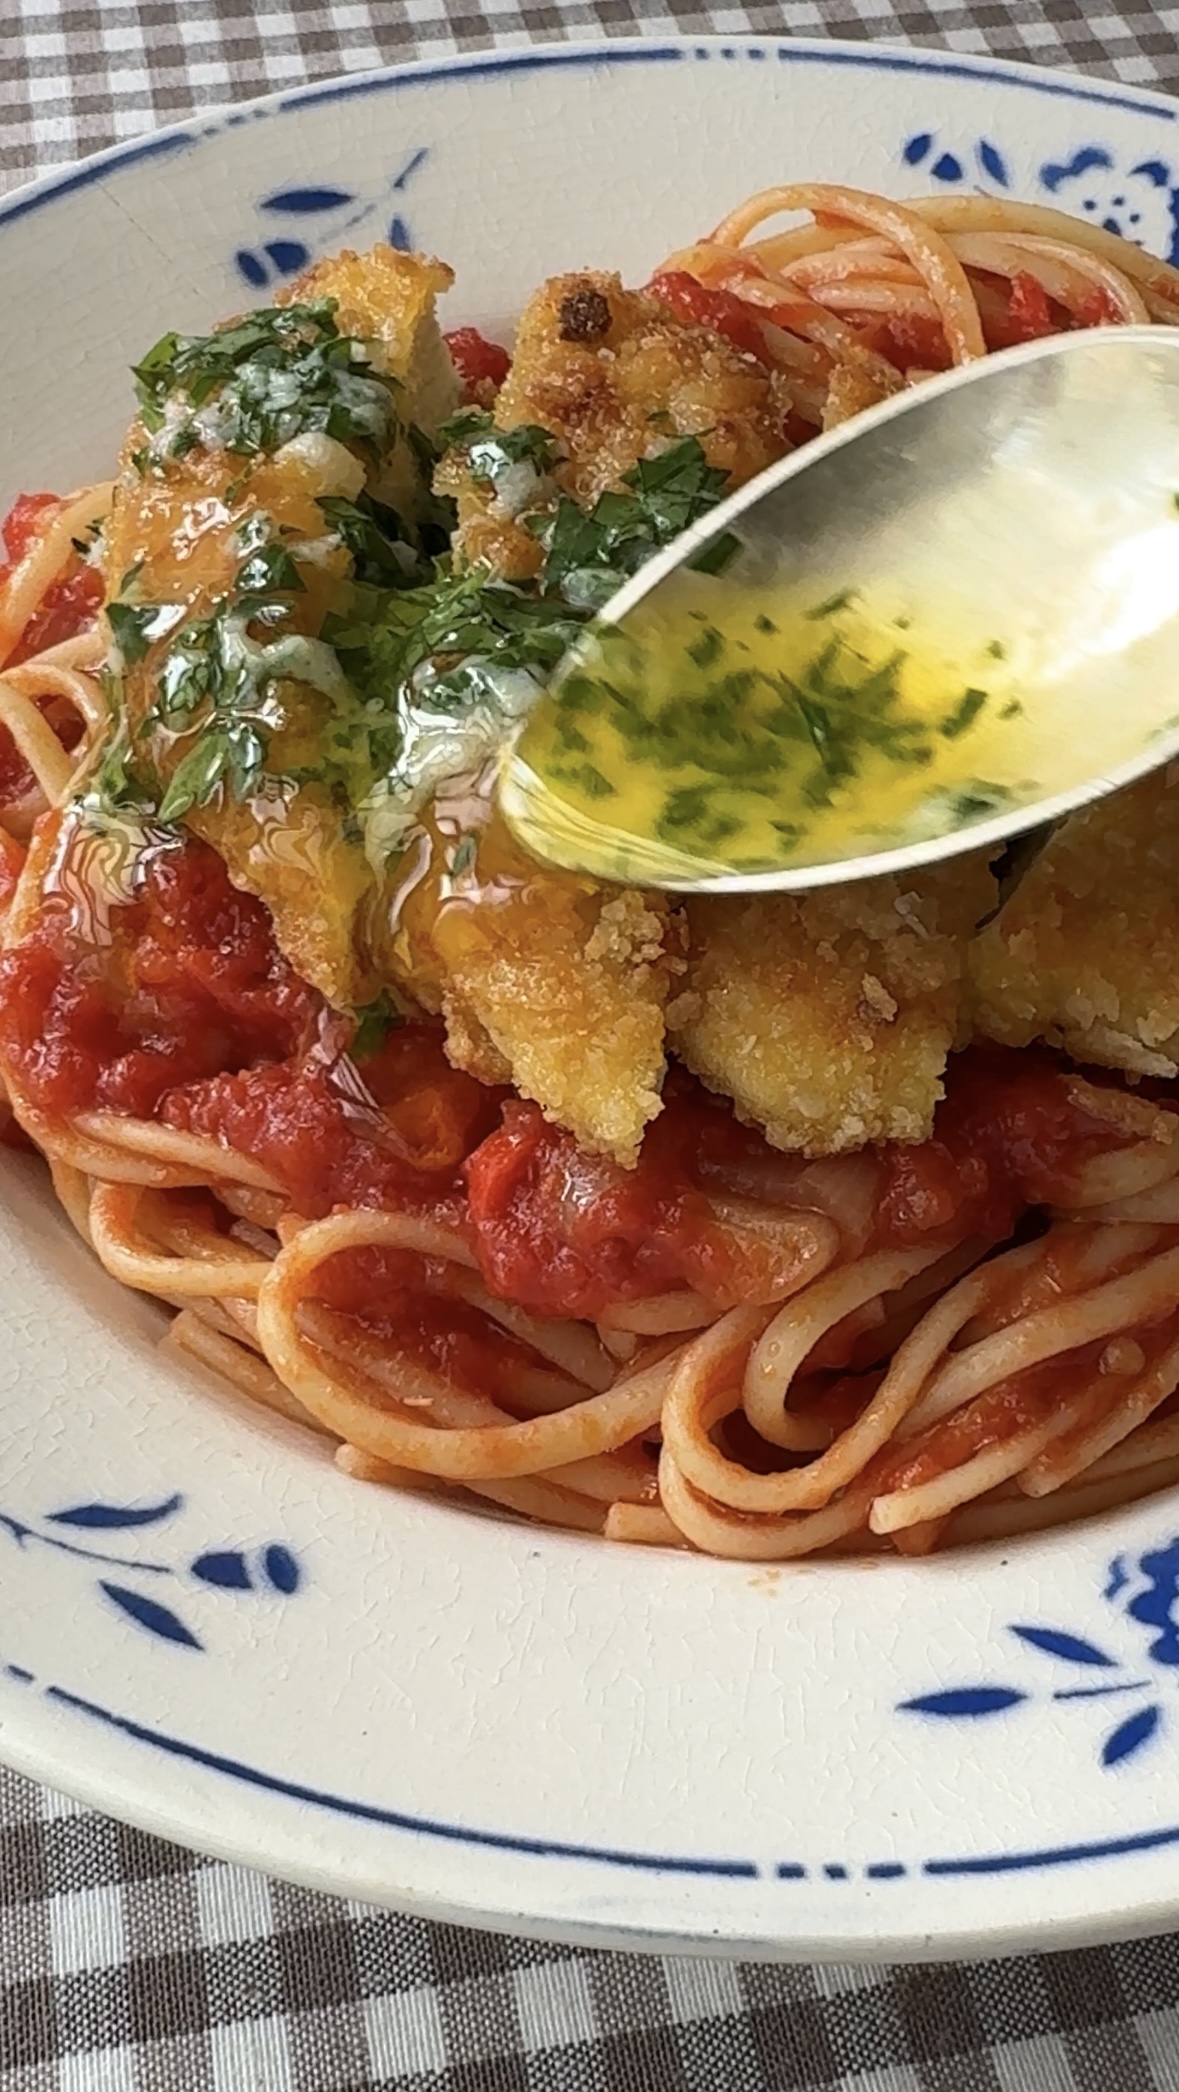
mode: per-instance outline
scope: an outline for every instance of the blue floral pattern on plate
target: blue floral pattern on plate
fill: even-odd
[[[367,195],[313,179],[283,187],[258,198],[255,209],[262,226],[254,244],[237,248],[232,259],[238,275],[254,291],[268,290],[306,268],[317,256],[332,252],[359,228],[403,251],[411,250],[415,242],[403,206],[403,197],[429,156],[429,148],[420,145],[403,155],[390,179]]]
[[[302,1579],[300,1563],[290,1548],[274,1540],[253,1548],[216,1547],[177,1562],[141,1552],[128,1537],[165,1527],[184,1509],[184,1497],[178,1492],[149,1505],[80,1502],[42,1515],[35,1523],[0,1510],[0,1529],[21,1549],[40,1546],[104,1570],[120,1572],[119,1581],[109,1575],[94,1575],[94,1589],[123,1617],[157,1640],[201,1652],[206,1646],[184,1616],[182,1595],[175,1604],[152,1595],[153,1579],[169,1580],[169,1599],[176,1585],[190,1584],[219,1591],[287,1598],[299,1589]],[[137,1581],[122,1581],[129,1574]]]
[[[900,157],[903,167],[922,170],[940,188],[1007,198],[1040,199],[1179,264],[1179,172],[1163,159],[1149,157],[1124,167],[1109,146],[1087,140],[1064,158],[1022,166],[1016,150],[987,136],[964,140],[935,131],[921,131],[903,140]]]
[[[1100,1763],[1108,1769],[1133,1756],[1164,1732],[1166,1713],[1162,1692],[1166,1681],[1153,1675],[1138,1676],[1094,1639],[1055,1625],[1009,1623],[1007,1630],[1022,1646],[1050,1659],[1056,1670],[1025,1685],[989,1680],[924,1693],[900,1703],[900,1711],[954,1722],[1004,1714],[1028,1702],[1072,1703],[1127,1698],[1132,1706],[1101,1739]],[[1179,1539],[1178,1535],[1159,1547],[1145,1552],[1129,1566],[1122,1554],[1113,1558],[1101,1597],[1149,1633],[1143,1661],[1165,1672],[1179,1667]]]

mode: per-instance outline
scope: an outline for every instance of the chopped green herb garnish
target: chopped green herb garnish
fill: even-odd
[[[125,665],[132,666],[141,661],[154,643],[165,637],[179,625],[184,615],[183,605],[138,605],[117,599],[106,605],[106,617],[113,638]]]
[[[854,591],[848,587],[825,599],[810,609],[806,614],[809,620],[815,622],[824,620],[849,607],[854,599]]]
[[[1010,789],[994,782],[975,781],[970,787],[954,796],[952,803],[952,812],[956,823],[963,824],[980,819],[997,812],[1011,800],[1012,795]]]
[[[985,650],[988,656],[998,661],[1006,659],[1006,650],[1002,642],[994,638],[987,645]]]
[[[724,649],[725,642],[722,633],[714,626],[706,626],[700,638],[688,648],[689,657],[698,667],[705,668],[714,664]]]
[[[387,993],[382,991],[374,1001],[355,1010],[356,1029],[349,1048],[350,1057],[358,1063],[373,1058],[383,1047],[390,1033],[404,1023],[404,1016]]]
[[[134,369],[141,417],[153,440],[132,460],[142,472],[152,463],[177,458],[198,445],[244,455],[272,451],[302,432],[319,431],[376,455],[389,447],[397,432],[393,381],[374,370],[364,344],[339,333],[334,299],[258,311],[210,336],[164,335]]]
[[[988,701],[988,692],[975,688],[968,688],[952,711],[941,722],[939,730],[944,739],[956,739],[967,731]]]
[[[351,555],[355,579],[365,585],[396,587],[424,579],[421,560],[406,538],[401,520],[395,511],[362,493],[355,502],[339,497],[320,497],[317,504]]]
[[[477,854],[477,841],[474,835],[469,834],[463,836],[453,850],[448,865],[448,872],[451,878],[460,878],[475,865]]]
[[[675,442],[654,459],[641,461],[622,477],[625,491],[603,493],[588,514],[564,495],[553,514],[523,519],[545,547],[543,588],[561,592],[574,607],[588,614],[604,606],[616,589],[657,551],[717,504],[726,490],[726,474],[710,465],[698,438],[688,437]],[[697,560],[705,561],[712,548],[705,547]],[[730,549],[727,542],[721,549],[726,560]]]

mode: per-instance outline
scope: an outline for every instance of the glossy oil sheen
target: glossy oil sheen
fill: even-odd
[[[773,466],[656,557],[602,612],[606,664],[571,664],[535,716],[504,772],[504,812],[537,853],[601,874],[698,889],[806,888],[934,862],[980,844],[1004,841],[1129,782],[1179,751],[1179,329],[1133,327],[1064,335],[985,359],[888,401]],[[847,603],[846,663],[859,651],[867,678],[893,665],[897,715],[925,719],[929,760],[898,762],[880,747],[851,774],[833,777],[787,686],[810,688],[820,653],[807,639],[815,605]],[[723,683],[692,659],[700,604],[734,662],[743,646],[760,679],[753,688]],[[686,565],[730,537],[737,548],[720,578],[684,573]],[[666,785],[698,794],[692,835],[682,832]],[[952,731],[968,690],[985,694],[968,731]],[[837,732],[839,709],[824,698],[824,732]],[[567,745],[569,724],[590,751]],[[646,734],[616,730],[628,718]]]

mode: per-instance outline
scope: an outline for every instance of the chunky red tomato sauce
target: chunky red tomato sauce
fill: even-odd
[[[1028,1049],[974,1048],[950,1061],[946,1098],[936,1114],[933,1138],[919,1146],[885,1150],[886,1173],[877,1222],[879,1244],[916,1242],[924,1235],[948,1233],[958,1241],[971,1234],[1002,1240],[1026,1207],[1068,1199],[1080,1167],[1094,1156],[1126,1145],[1106,1120],[1086,1110],[1064,1064],[1048,1053]]]
[[[264,1165],[308,1218],[348,1205],[428,1212],[466,1230],[491,1289],[539,1313],[593,1317],[612,1304],[689,1286],[722,1305],[749,1294],[759,1256],[726,1210],[725,1195],[776,1177],[784,1224],[808,1203],[805,1167],[775,1153],[682,1071],[673,1071],[636,1170],[584,1154],[533,1105],[485,1088],[447,1063],[438,1026],[422,1022],[392,1030],[380,1051],[357,1067],[344,1051],[351,1027],[331,1014],[279,953],[265,906],[233,887],[220,857],[193,838],[149,855],[135,901],[111,909],[102,938],[83,943],[63,881],[51,882],[34,932],[0,959],[0,1062],[35,1108],[59,1118],[95,1107],[147,1117],[213,1138]],[[1027,1208],[1066,1195],[1080,1163],[1125,1142],[1084,1100],[1065,1067],[1048,1054],[988,1049],[954,1057],[932,1139],[920,1147],[881,1150],[875,1220],[866,1247],[908,1244],[926,1237],[1004,1239]],[[370,1257],[363,1292],[372,1306],[408,1283],[406,1258]]]
[[[444,338],[456,372],[463,386],[467,402],[485,404],[488,390],[494,392],[504,383],[511,365],[510,354],[502,346],[489,340],[473,327],[463,327],[445,334]]]
[[[318,1020],[320,1000],[296,975],[274,945],[268,913],[259,901],[234,889],[216,852],[195,840],[154,854],[146,866],[141,893],[133,903],[111,910],[110,933],[102,943],[79,946],[65,894],[49,893],[32,936],[0,958],[0,1057],[37,1108],[56,1117],[97,1108],[150,1117],[168,1091],[180,1083],[298,1050]]]
[[[447,1203],[446,1217],[458,1222],[462,1216],[459,1173],[463,1159],[497,1123],[500,1097],[446,1063],[439,1027],[414,1023],[392,1033],[380,1053],[356,1068],[339,1056],[260,1066],[178,1089],[165,1099],[160,1115],[168,1125],[214,1137],[259,1162],[285,1187],[296,1210],[318,1218],[340,1205],[437,1212],[439,1199]]]
[[[682,1074],[670,1080],[667,1107],[650,1131],[634,1172],[580,1154],[570,1136],[546,1124],[535,1105],[509,1104],[502,1129],[483,1144],[467,1164],[471,1221],[481,1262],[493,1290],[545,1313],[593,1315],[612,1302],[688,1285],[724,1305],[737,1296],[740,1280],[729,1235],[718,1224],[707,1194],[710,1181],[766,1145]],[[877,1218],[868,1247],[903,1246],[927,1237],[1004,1239],[1026,1208],[1066,1195],[1080,1162],[1120,1144],[1107,1124],[1088,1115],[1073,1097],[1068,1075],[1050,1056],[994,1050],[961,1055],[950,1065],[948,1099],[938,1112],[934,1138],[920,1147],[884,1149]]]

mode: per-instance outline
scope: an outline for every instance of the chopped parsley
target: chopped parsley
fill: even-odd
[[[418,810],[449,777],[481,772],[512,728],[530,712],[594,607],[652,552],[717,502],[726,486],[695,438],[686,438],[626,475],[625,491],[602,497],[586,517],[569,502],[558,504],[539,581],[527,587],[494,580],[479,568],[456,573],[444,558],[429,577],[395,513],[363,494],[355,501],[326,496],[318,502],[327,523],[352,556],[354,573],[347,608],[329,615],[318,639],[300,633],[293,615],[302,586],[296,562],[265,515],[253,516],[238,535],[240,562],[231,591],[206,614],[188,620],[177,606],[138,603],[135,574],[108,616],[125,665],[136,666],[160,642],[153,700],[137,741],[155,741],[153,755],[180,753],[153,812],[166,825],[226,795],[235,800],[285,795],[311,784],[327,792],[376,867],[402,845]],[[265,314],[207,344],[162,344],[139,373],[150,403],[162,415],[178,379],[192,389],[198,411],[261,356],[268,370],[287,352],[273,330],[286,315]],[[286,716],[276,686],[284,679],[313,686],[325,700],[313,762],[280,772],[271,765],[270,740]],[[458,434],[503,456],[503,470],[540,472],[557,454],[546,431],[489,432],[488,417],[470,415]],[[131,755],[122,748],[123,773],[108,778],[111,805],[121,790],[139,794]],[[600,798],[613,789],[601,769],[584,765],[585,792]],[[308,352],[305,317],[293,334],[296,358]],[[460,839],[450,869],[457,877],[470,861]]]
[[[376,865],[403,842],[417,810],[449,776],[478,773],[497,750],[510,726],[534,707],[548,677],[581,626],[563,602],[540,598],[474,570],[456,575],[443,571],[427,586],[391,592],[357,586],[351,612],[329,618],[324,628],[364,716],[380,714],[390,725],[379,759],[371,763],[371,785],[358,802],[367,854]]]
[[[988,692],[977,688],[968,688],[952,711],[942,720],[939,730],[944,739],[956,739],[968,730],[988,701]]]
[[[545,547],[544,588],[562,593],[570,604],[588,614],[602,608],[612,594],[656,552],[718,504],[726,491],[726,473],[710,465],[699,439],[688,436],[673,443],[653,460],[642,460],[622,477],[626,492],[605,492],[588,513],[563,494],[552,515],[526,517],[525,522]],[[702,571],[716,571],[709,558],[727,556],[731,547],[727,538],[703,549],[694,564]]]
[[[398,587],[410,580],[424,578],[418,554],[408,541],[402,521],[395,511],[362,493],[356,501],[334,496],[321,496],[316,503],[352,557],[354,577],[358,582],[375,587]]]
[[[123,599],[115,599],[106,606],[106,616],[111,633],[124,665],[136,665],[145,657],[151,645],[174,629],[184,616],[183,606],[174,605],[138,605]]]
[[[404,1022],[403,1014],[387,993],[382,991],[374,1001],[355,1010],[356,1030],[348,1050],[353,1061],[362,1062],[372,1058],[382,1049],[391,1031],[399,1028]]]
[[[333,298],[259,311],[210,336],[164,335],[134,369],[141,419],[151,440],[135,457],[140,469],[182,457],[195,447],[220,448],[242,456],[271,452],[303,432],[318,431],[377,456],[391,445],[398,431],[393,380],[375,370],[366,345],[339,332]]]
[[[806,615],[809,621],[815,622],[825,621],[850,606],[854,598],[854,592],[848,587],[831,595],[807,611]]]
[[[465,452],[472,478],[476,483],[497,485],[514,466],[530,465],[538,478],[550,473],[561,454],[555,439],[547,429],[533,424],[521,424],[509,429],[497,429],[490,414],[476,410],[465,410],[442,425],[439,431],[439,443],[445,448],[460,448]]]

